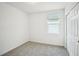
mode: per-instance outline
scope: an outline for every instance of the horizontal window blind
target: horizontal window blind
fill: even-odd
[[[60,19],[64,17],[64,14],[62,10],[57,10],[55,11],[49,12],[48,15],[48,33],[59,33],[59,29],[60,25],[59,27],[60,21]]]

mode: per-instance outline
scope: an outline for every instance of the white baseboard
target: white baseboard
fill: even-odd
[[[58,43],[57,45],[57,42],[52,43],[54,42],[51,43],[47,42],[35,41],[29,41],[31,42],[35,42],[45,44],[53,45],[60,46],[64,46],[63,43],[59,43],[61,44]]]

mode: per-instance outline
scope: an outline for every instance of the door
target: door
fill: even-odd
[[[77,56],[78,54],[78,16],[77,16],[70,18],[66,21],[68,21],[67,24],[68,24],[67,27],[67,38],[68,36],[67,42],[67,46],[69,47],[67,47],[70,55],[73,56]]]
[[[73,39],[74,43],[74,55],[77,56],[78,54],[78,17],[76,17],[72,20],[74,20],[74,41]]]
[[[71,38],[72,36],[71,42],[72,54],[72,55],[77,56],[78,54],[78,16],[76,16],[72,18],[71,21]]]
[[[70,44],[69,42],[70,46],[70,51],[72,56],[76,55],[75,54],[75,46],[76,48],[75,44],[76,40],[75,34],[76,30],[74,29],[76,28],[75,21],[77,20],[73,19],[70,19]]]

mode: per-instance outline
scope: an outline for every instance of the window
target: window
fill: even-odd
[[[63,13],[59,10],[60,11],[49,12],[48,15],[48,33],[56,33],[56,34],[60,32],[59,29],[60,31],[60,20],[63,16]]]
[[[48,20],[48,33],[59,33],[59,23],[58,19],[53,19],[55,20],[51,19],[53,20]]]

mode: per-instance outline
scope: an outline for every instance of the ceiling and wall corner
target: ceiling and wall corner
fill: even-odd
[[[75,3],[73,2],[74,3],[70,2],[7,2],[7,4],[9,4],[17,8],[18,8],[23,11],[27,13],[31,13],[40,12],[53,10],[58,9],[65,9],[66,6],[70,6],[68,5]]]

